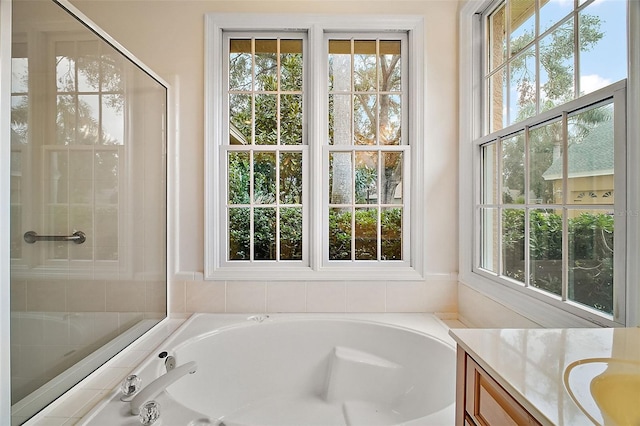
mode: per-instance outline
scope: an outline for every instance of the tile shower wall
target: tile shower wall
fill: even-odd
[[[455,274],[414,282],[343,282],[337,281],[283,282],[235,281],[220,282],[186,281],[173,281],[170,287],[170,311],[174,316],[187,315],[196,312],[235,313],[249,312],[286,313],[307,312],[311,313],[324,312],[348,313],[367,312],[431,312],[454,316],[457,311],[457,281]]]

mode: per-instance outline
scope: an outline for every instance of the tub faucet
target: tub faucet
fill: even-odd
[[[154,398],[163,391],[170,385],[185,375],[195,373],[197,369],[197,365],[195,361],[191,361],[171,370],[157,378],[141,390],[130,402],[131,415],[138,415],[140,412],[140,406],[146,402]]]

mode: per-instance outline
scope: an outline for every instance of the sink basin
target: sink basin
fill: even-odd
[[[564,385],[574,401],[589,418],[596,424],[610,426],[640,425],[640,361],[635,361],[611,358],[592,358],[576,361],[567,367],[564,374]]]

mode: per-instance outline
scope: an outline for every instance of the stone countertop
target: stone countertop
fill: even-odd
[[[561,426],[592,425],[593,421],[577,406],[566,389],[563,380],[565,369],[573,362],[590,358],[613,358],[636,361],[640,361],[640,328],[583,328],[579,329],[451,329],[450,334],[460,347],[464,350],[523,406],[543,424]],[[595,421],[602,422],[602,418],[595,417]]]

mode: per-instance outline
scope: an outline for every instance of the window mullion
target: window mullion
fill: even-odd
[[[568,164],[568,114],[565,110],[562,115],[562,202],[563,204],[562,213],[562,282],[561,299],[566,302],[569,298],[569,239],[568,218],[569,212],[567,207],[568,199],[568,177],[569,173]]]
[[[504,275],[503,264],[503,219],[503,181],[502,177],[503,163],[503,156],[499,154],[502,152],[502,138],[499,137],[496,141],[497,157],[498,161],[497,168],[498,177],[497,182],[498,189],[497,196],[497,226],[498,248],[497,246],[498,256],[498,263],[496,271],[500,276]]]
[[[531,265],[530,244],[530,238],[531,234],[530,229],[530,213],[532,209],[530,206],[530,173],[531,169],[530,160],[530,143],[529,126],[525,126],[524,131],[524,190],[524,200],[525,206],[523,214],[524,214],[524,265],[525,269],[524,284],[526,288],[530,286]]]

